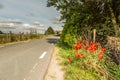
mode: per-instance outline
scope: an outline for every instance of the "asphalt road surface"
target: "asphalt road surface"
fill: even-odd
[[[57,42],[58,38],[56,37],[53,37],[49,38],[43,39],[31,41],[27,42],[29,41],[24,42],[11,45],[5,46],[1,46],[0,49],[0,80],[43,80],[45,74],[49,63],[51,58],[51,56],[54,50],[55,45],[53,45]]]

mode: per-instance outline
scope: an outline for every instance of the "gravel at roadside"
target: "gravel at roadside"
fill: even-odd
[[[61,59],[60,58],[58,55],[58,48],[56,47],[55,49],[50,63],[49,66],[47,73],[46,72],[45,79],[43,80],[64,80],[64,69],[60,64]]]

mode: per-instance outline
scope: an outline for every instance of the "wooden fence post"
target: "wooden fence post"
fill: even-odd
[[[95,44],[96,40],[96,29],[93,29],[93,41]]]

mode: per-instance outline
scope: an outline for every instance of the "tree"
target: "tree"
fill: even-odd
[[[4,34],[3,33],[0,29],[0,34]]]
[[[74,36],[75,36],[77,40],[80,38],[76,37],[79,35],[86,39],[90,41],[92,40],[92,30],[95,29],[97,30],[97,40],[103,40],[100,42],[104,42],[103,41],[107,35],[118,36],[118,29],[120,21],[120,10],[119,5],[120,7],[120,1],[118,0],[117,1],[111,0],[48,0],[48,4],[47,5],[48,7],[53,6],[58,10],[59,10],[62,15],[61,18],[62,20],[66,20],[62,34],[60,40],[63,44],[65,44],[69,43],[69,39],[68,41],[64,40],[66,39],[65,36],[69,33],[71,37]],[[72,28],[73,27],[75,28]]]
[[[48,27],[48,28],[45,32],[45,34],[54,34],[54,31],[52,27]]]

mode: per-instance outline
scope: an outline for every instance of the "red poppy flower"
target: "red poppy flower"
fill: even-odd
[[[92,42],[90,42],[90,46],[94,45],[94,43]]]
[[[99,60],[100,59],[103,59],[105,57],[102,55],[98,55]]]
[[[75,58],[79,58],[80,57],[79,53],[76,53],[75,56]]]
[[[96,51],[96,47],[95,47],[91,50]]]
[[[82,43],[86,43],[88,41],[84,40],[83,39]]]
[[[79,50],[79,47],[78,46],[74,46],[74,50]]]
[[[107,50],[104,48],[100,48],[101,51],[104,52]]]
[[[97,54],[101,55],[103,54],[103,53],[102,51]]]
[[[82,45],[78,45],[78,48],[81,49],[82,47]]]
[[[89,46],[85,46],[85,50],[88,50],[89,48]]]
[[[79,41],[78,40],[77,45],[81,45],[81,42]]]
[[[81,57],[83,57],[85,55],[81,53],[81,54],[78,55]]]
[[[90,46],[89,50],[90,48],[90,51],[96,51],[96,47],[94,46]]]
[[[90,54],[93,54],[93,52],[94,51],[90,50]]]
[[[68,58],[68,62],[72,62],[72,60],[69,56]]]
[[[78,50],[82,48],[82,45],[76,45],[78,46],[74,46],[74,50]]]
[[[100,43],[97,43],[94,45],[99,46],[100,46]]]

